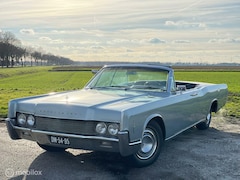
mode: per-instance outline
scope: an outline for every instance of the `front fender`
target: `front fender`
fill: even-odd
[[[161,115],[156,113],[154,114],[153,114],[146,116],[143,115],[133,116],[128,120],[129,124],[129,133],[130,141],[132,142],[141,140],[139,141],[141,141],[144,131],[151,120],[155,119],[162,129],[164,137],[165,137],[165,126],[163,121],[161,120],[163,119]]]

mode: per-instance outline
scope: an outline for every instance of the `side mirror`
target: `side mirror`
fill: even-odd
[[[90,71],[94,74],[95,74],[99,71],[95,69],[94,69]]]

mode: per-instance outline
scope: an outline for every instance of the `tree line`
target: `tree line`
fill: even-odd
[[[16,38],[14,34],[10,32],[1,32],[0,30],[0,67],[4,67],[25,66],[30,66],[37,65],[35,66],[42,65],[69,65],[75,63],[71,59],[59,56],[56,56],[50,53],[44,53],[40,50],[35,50],[34,48],[22,46],[21,42],[20,40]]]

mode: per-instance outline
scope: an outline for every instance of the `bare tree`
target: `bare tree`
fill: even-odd
[[[39,65],[39,59],[41,64],[42,66],[45,60],[45,64],[50,65],[66,65],[71,64],[74,62],[73,61],[67,58],[59,56],[56,56],[49,53],[44,53],[43,49],[42,48],[38,48],[38,50],[29,47],[27,48],[22,47],[21,42],[21,41],[17,39],[13,33],[9,32],[0,32],[0,65],[3,67],[7,67],[11,66],[12,67],[18,64],[18,65],[21,64],[21,66],[24,66],[23,57],[26,62],[26,57],[30,57],[31,61],[31,67],[33,64],[33,58],[35,62],[35,65]]]
[[[38,65],[38,60],[42,59],[41,58],[41,53],[37,51],[34,51],[31,55],[34,59],[35,60],[35,64]]]
[[[13,33],[9,32],[1,32],[0,39],[1,45],[1,49],[0,53],[2,61],[2,68],[5,64],[5,66],[9,67],[10,63],[10,57],[11,59],[11,66],[15,65],[14,64],[14,55],[16,51],[16,46],[21,44],[21,42],[17,39]]]

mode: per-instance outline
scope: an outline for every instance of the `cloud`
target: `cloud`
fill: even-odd
[[[39,40],[44,41],[51,41],[52,39],[48,37],[40,37]]]
[[[44,41],[51,44],[62,44],[64,41],[60,39],[52,39],[49,37],[43,36],[45,37],[40,37],[39,39],[40,41]]]
[[[240,38],[233,39],[231,38],[227,38],[223,39],[211,39],[207,42],[210,43],[240,43]]]
[[[98,50],[104,49],[104,47],[100,46],[91,46],[91,49]]]
[[[22,34],[30,35],[34,35],[35,33],[36,32],[32,29],[21,29],[20,32]]]
[[[54,44],[60,44],[64,43],[64,41],[60,39],[57,39],[53,40],[49,43]]]
[[[165,24],[163,24],[167,27],[171,27],[186,28],[205,28],[207,27],[206,23],[200,22],[196,22],[180,21],[175,21],[177,22],[173,21],[165,21]]]
[[[166,21],[165,24],[165,26],[179,26],[179,23],[172,21]]]
[[[149,40],[149,43],[154,44],[158,44],[167,43],[165,42],[167,41],[163,40],[157,38],[153,38]]]
[[[190,43],[190,41],[188,40],[174,40],[173,43]]]
[[[198,27],[199,25],[199,28],[206,28],[208,26],[204,23],[199,23]]]
[[[66,34],[67,32],[63,30],[52,30],[52,33],[59,34]]]

